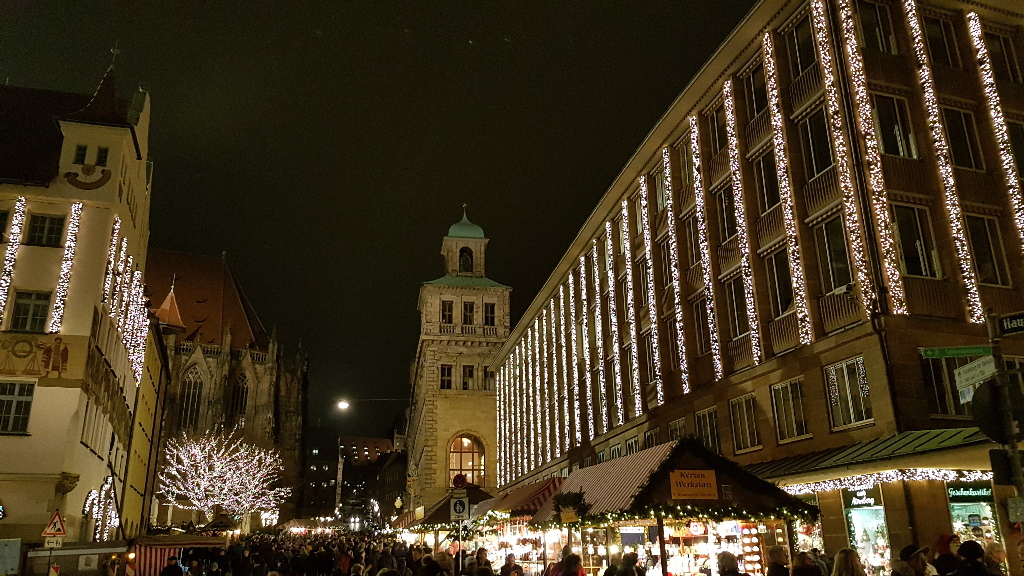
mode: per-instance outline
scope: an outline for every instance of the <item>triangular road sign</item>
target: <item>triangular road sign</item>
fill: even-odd
[[[66,536],[67,534],[66,527],[64,519],[58,509],[57,509],[44,530],[41,535],[45,537]]]

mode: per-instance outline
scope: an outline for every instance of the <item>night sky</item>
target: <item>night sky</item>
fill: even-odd
[[[99,2],[0,1],[0,77],[12,85],[91,93],[111,60],[110,48],[118,41],[116,82],[123,98],[141,83],[152,97],[150,157],[155,162],[150,246],[227,256],[230,267],[267,327],[276,326],[283,346],[293,353],[300,339],[310,355],[310,421],[337,426],[343,435],[383,435],[405,402],[356,402],[344,416],[332,408],[337,398],[406,398],[419,327],[416,305],[419,283],[442,275],[441,239],[467,202],[471,219],[489,236],[487,276],[512,286],[513,325],[522,314],[608,186],[679,92],[753,5],[753,0],[454,1],[343,1],[233,2],[229,1]]]

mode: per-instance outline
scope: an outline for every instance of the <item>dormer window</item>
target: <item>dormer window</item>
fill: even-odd
[[[102,167],[106,167],[109,153],[109,147],[99,147],[97,153],[96,161],[94,166]]]
[[[74,159],[73,163],[79,165],[84,165],[86,162],[86,158],[88,147],[85,145],[77,145],[76,147]]]
[[[459,270],[460,274],[470,274],[474,272],[473,253],[471,249],[467,247],[460,248],[459,257]]]

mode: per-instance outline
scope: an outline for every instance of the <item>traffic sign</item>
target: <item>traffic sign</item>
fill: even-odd
[[[458,489],[462,489],[466,487],[468,483],[468,480],[465,474],[460,474],[454,475],[452,482],[454,488]]]
[[[966,388],[992,377],[996,374],[996,364],[993,356],[988,355],[971,362],[954,370],[954,374],[957,388],[960,389]]]
[[[56,509],[47,526],[41,534],[44,537],[53,537],[57,536],[62,537],[67,535],[67,533],[65,521],[60,512],[59,509]]]
[[[468,497],[468,491],[465,489],[457,489],[452,491],[452,497],[459,499],[464,499]]]
[[[1006,315],[1000,317],[998,323],[1001,335],[1005,336],[1024,332],[1024,311],[1012,314]]]
[[[980,356],[990,355],[992,352],[991,346],[984,345],[978,346],[967,346],[940,348],[919,348],[921,357],[926,359],[959,357]]]
[[[63,538],[64,537],[57,536],[53,537],[49,537],[45,538],[44,543],[44,548],[62,548]]]
[[[451,520],[469,520],[469,503],[468,498],[451,498]]]

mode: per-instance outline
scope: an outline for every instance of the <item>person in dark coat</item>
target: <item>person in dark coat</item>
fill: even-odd
[[[936,554],[933,559],[932,564],[940,576],[947,576],[955,571],[959,561],[957,554],[960,545],[960,541],[959,537],[953,534],[948,533],[939,535],[935,550]]]
[[[991,576],[983,562],[984,554],[984,549],[979,542],[968,540],[961,544],[958,551],[958,555],[961,559],[954,573],[957,576]]]
[[[178,558],[175,556],[168,557],[168,564],[160,571],[160,576],[183,576],[184,571],[178,562]]]
[[[767,576],[790,576],[790,571],[788,567],[788,551],[782,546],[775,545],[769,548],[767,552],[769,563],[767,571]]]
[[[510,553],[506,555],[506,559],[505,564],[502,565],[499,572],[500,576],[524,576],[524,572],[521,566],[516,563],[515,555]]]
[[[807,552],[799,552],[795,558],[791,572],[792,576],[825,576],[812,556]]]
[[[723,551],[718,554],[717,559],[720,576],[748,576],[744,573],[739,572],[738,565],[738,561],[735,555],[727,551]]]

